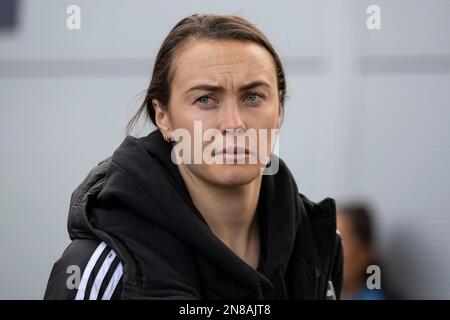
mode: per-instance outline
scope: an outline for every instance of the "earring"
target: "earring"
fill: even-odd
[[[172,137],[170,136],[164,136],[164,140],[167,142],[171,142],[172,141]]]

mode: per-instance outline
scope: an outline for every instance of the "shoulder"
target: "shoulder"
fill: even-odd
[[[316,245],[321,262],[322,268],[333,288],[335,298],[340,299],[343,285],[343,248],[342,239],[336,227],[336,201],[332,198],[328,197],[318,202],[313,202],[304,195],[300,193],[298,194],[305,209],[303,218],[309,221],[311,229],[313,233]]]
[[[65,250],[62,255],[54,264],[48,281],[44,299],[54,299],[99,300],[120,299],[121,286],[123,271],[123,267],[121,262],[115,251],[108,247],[105,242],[99,240],[89,239],[75,239]]]

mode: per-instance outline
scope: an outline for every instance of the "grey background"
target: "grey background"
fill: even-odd
[[[66,221],[71,192],[98,161],[111,154],[124,138],[126,122],[139,105],[149,81],[154,57],[163,39],[178,20],[193,13],[237,14],[253,22],[265,32],[282,57],[288,76],[288,101],[280,141],[280,153],[295,175],[300,191],[316,202],[330,195],[339,202],[362,198],[373,204],[377,214],[377,238],[385,265],[381,275],[388,274],[395,288],[407,298],[450,298],[450,234],[450,32],[450,1],[360,1],[219,1],[75,1],[48,0],[44,1],[21,1],[18,6],[16,28],[0,28],[0,299],[41,299],[52,266],[69,242]],[[382,30],[370,32],[366,27],[366,7],[375,3],[381,7]],[[66,7],[75,3],[81,7],[81,31],[71,31],[66,28]],[[151,128],[143,127],[136,135],[146,134]]]

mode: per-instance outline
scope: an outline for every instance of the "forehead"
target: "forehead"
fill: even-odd
[[[217,83],[229,80],[247,82],[245,81],[263,80],[269,83],[276,85],[276,70],[274,61],[270,53],[263,47],[255,43],[249,41],[227,40],[190,39],[179,49],[174,59],[171,67],[172,71],[172,84],[181,87],[185,87],[195,82],[206,81]]]

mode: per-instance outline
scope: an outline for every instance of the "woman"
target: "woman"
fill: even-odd
[[[329,197],[315,204],[298,192],[294,179],[283,161],[272,154],[274,139],[271,133],[279,129],[283,113],[286,87],[284,71],[279,57],[265,36],[253,25],[238,16],[194,15],[181,20],[170,32],[157,55],[150,85],[144,102],[129,124],[130,130],[144,112],[158,128],[143,138],[136,138],[128,135],[112,156],[99,163],[72,194],[68,225],[71,242],[52,270],[45,295],[46,299],[311,299],[339,298],[342,284],[342,256],[340,239],[336,232],[335,202]],[[258,133],[254,135],[241,134],[252,131]],[[264,171],[275,167],[271,174]]]

